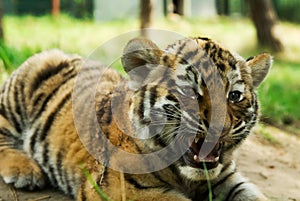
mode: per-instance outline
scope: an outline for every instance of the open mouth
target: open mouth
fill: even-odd
[[[208,169],[212,169],[217,167],[219,163],[220,156],[223,145],[223,143],[221,142],[205,142],[204,138],[195,137],[190,144],[190,146],[186,153],[184,154],[183,158],[186,164],[190,166],[195,168]],[[205,143],[207,147],[212,150],[206,155],[204,156],[201,156],[200,150],[202,146]]]

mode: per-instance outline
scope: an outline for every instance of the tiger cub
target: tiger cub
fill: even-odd
[[[126,79],[118,72],[94,62],[66,54],[57,50],[46,51],[33,56],[23,63],[4,84],[1,91],[0,106],[0,174],[6,184],[12,184],[17,188],[37,189],[52,184],[79,201],[110,200],[134,200],[195,201],[201,200],[260,201],[268,199],[254,186],[238,173],[231,154],[247,136],[258,120],[259,107],[255,91],[266,76],[272,63],[272,57],[267,54],[261,54],[247,60],[229,51],[211,39],[198,37],[179,40],[162,51],[150,40],[143,38],[136,38],[128,42],[121,59],[123,66],[128,75]]]

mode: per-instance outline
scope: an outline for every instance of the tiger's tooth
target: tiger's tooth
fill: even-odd
[[[196,155],[194,155],[193,159],[196,161],[198,158],[198,156]]]
[[[196,136],[194,140],[196,144],[198,142],[200,138]]]

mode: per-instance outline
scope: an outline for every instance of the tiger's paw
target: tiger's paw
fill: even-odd
[[[42,171],[35,161],[34,161],[23,153],[17,151],[19,150],[12,150],[5,153],[1,152],[0,157],[2,158],[0,162],[0,174],[6,184],[13,184],[17,188],[26,188],[30,190],[37,188],[43,188],[45,184],[45,179],[44,175]]]

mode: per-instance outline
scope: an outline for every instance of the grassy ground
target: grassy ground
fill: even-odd
[[[7,77],[7,73],[18,66],[29,56],[34,53],[45,49],[58,48],[68,52],[87,56],[100,45],[112,38],[128,31],[137,30],[138,26],[138,21],[134,20],[127,21],[127,20],[111,22],[98,22],[77,20],[64,15],[59,18],[53,18],[50,16],[39,17],[25,16],[21,17],[7,16],[4,19],[4,26],[6,43],[0,46],[0,54],[2,61],[0,65],[2,71],[1,78],[3,80]],[[292,131],[300,133],[296,128],[300,128],[300,81],[299,77],[300,73],[300,40],[298,40],[300,33],[300,25],[285,23],[281,23],[279,29],[274,30],[280,34],[285,47],[284,53],[274,55],[274,66],[266,82],[265,81],[259,91],[264,119],[270,122],[287,127],[291,127]],[[255,29],[250,21],[245,19],[230,19],[226,18],[206,19],[182,19],[175,17],[162,20],[154,20],[153,27],[176,32],[186,36],[207,36],[220,42],[229,48],[239,53],[246,58],[260,52],[269,51],[262,48],[257,48],[256,43]]]

